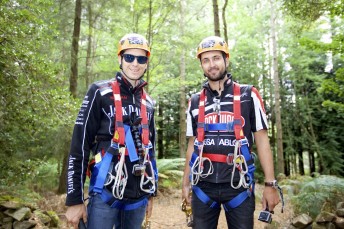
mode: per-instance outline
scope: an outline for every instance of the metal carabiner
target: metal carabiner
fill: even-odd
[[[188,206],[186,200],[187,199],[183,199],[181,206],[181,210],[185,213],[186,217],[186,222],[188,227],[192,227],[194,226],[193,219],[192,210],[191,206]]]
[[[151,194],[155,192],[156,188],[155,180],[155,176],[153,166],[150,160],[149,159],[149,148],[144,146],[145,152],[143,164],[148,166],[146,166],[146,169],[149,167],[151,175],[150,177],[149,175],[146,171],[141,174],[140,187],[142,191],[146,192]],[[150,184],[148,183],[151,183],[151,185],[149,188],[149,189],[144,188],[144,185]],[[145,180],[146,178],[146,182]]]
[[[120,147],[119,150],[120,155],[120,159],[118,163],[116,164],[115,169],[116,174],[115,177],[113,186],[112,191],[113,196],[118,199],[122,199],[124,194],[124,192],[127,182],[128,176],[127,169],[125,163],[125,147]]]

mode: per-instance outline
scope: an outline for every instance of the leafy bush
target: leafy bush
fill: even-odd
[[[318,177],[304,183],[301,186],[300,192],[292,198],[293,207],[296,214],[305,213],[309,215],[314,219],[322,210],[332,211],[333,212],[337,203],[344,200],[344,179],[333,176],[322,175]]]
[[[12,187],[19,187],[17,186],[25,187],[32,190],[39,191],[48,191],[56,189],[58,185],[58,179],[57,162],[53,160],[47,161],[43,159],[39,160],[40,159],[30,160],[31,159],[23,160],[17,160],[13,158],[9,158],[5,159],[3,158],[0,162],[0,166],[2,169],[2,173],[0,173],[0,189],[4,190],[8,190],[15,189]]]
[[[158,159],[157,161],[157,165],[159,173],[159,189],[170,188],[180,188],[181,186],[183,174],[183,170],[185,162],[185,159],[177,158],[173,159]]]
[[[18,160],[13,158],[9,158],[1,157],[0,162],[0,167],[2,168],[2,172],[0,174],[0,187],[13,187],[18,185],[22,185],[31,177],[34,172],[35,168],[39,165],[40,162],[36,160]]]
[[[57,189],[59,181],[58,163],[54,160],[51,160],[47,161],[42,161],[39,165],[35,170],[33,176],[32,175],[28,181],[28,186],[35,190],[39,192],[54,191]]]

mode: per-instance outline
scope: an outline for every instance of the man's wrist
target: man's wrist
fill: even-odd
[[[277,188],[278,187],[278,183],[277,180],[274,180],[270,181],[265,181],[264,185],[265,183],[265,187],[270,187]]]

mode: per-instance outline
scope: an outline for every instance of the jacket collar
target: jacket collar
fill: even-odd
[[[232,76],[230,73],[227,73],[225,82],[224,83],[224,91],[226,91],[230,88],[233,83]],[[204,88],[208,91],[213,95],[215,96],[214,91],[210,88],[208,80],[203,84],[203,88]]]
[[[125,77],[122,76],[121,72],[117,72],[116,76],[116,80],[120,83],[121,87],[122,87],[132,92],[133,93],[139,89],[141,89],[147,85],[148,83],[141,79],[140,80],[137,86],[133,87],[125,78]]]

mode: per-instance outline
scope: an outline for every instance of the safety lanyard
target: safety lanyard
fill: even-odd
[[[115,80],[112,84],[113,93],[114,101],[116,112],[115,128],[115,132],[112,140],[120,145],[124,145],[125,143],[125,130],[123,122],[123,120],[122,103],[120,93],[120,87],[118,82],[116,81]],[[142,121],[141,119],[142,133],[142,142],[144,145],[148,145],[149,141],[149,131],[147,114],[146,103],[146,94],[143,89],[142,91],[141,102],[141,113]]]
[[[243,135],[242,126],[241,111],[240,92],[240,85],[234,82],[233,83],[233,95],[234,93],[233,100],[234,124],[234,130],[236,138],[237,141],[246,137]],[[197,130],[197,138],[198,142],[203,142],[205,137],[205,111],[206,93],[206,89],[203,89],[200,94],[199,107],[198,121]]]

